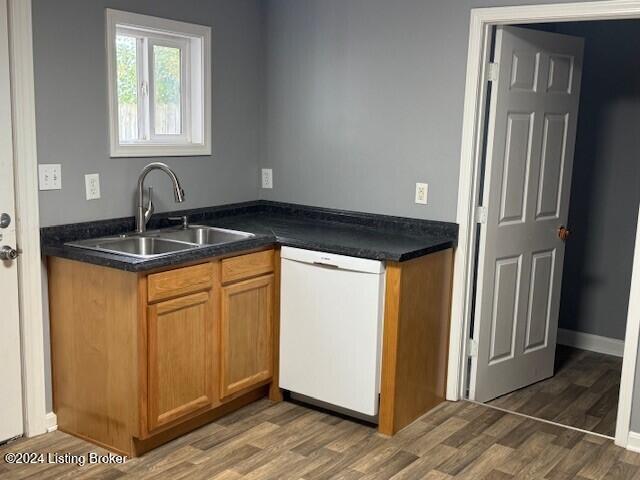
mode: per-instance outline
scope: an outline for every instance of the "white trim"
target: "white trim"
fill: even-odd
[[[107,72],[110,156],[116,157],[200,156],[212,154],[211,91],[211,27],[111,9],[106,9],[105,38],[107,57]],[[182,126],[189,130],[180,135],[161,135],[167,143],[163,143],[153,133],[153,125],[145,124],[150,138],[136,142],[121,144],[119,137],[118,106],[116,82],[116,61],[115,42],[116,30],[121,27],[145,30],[155,37],[164,33],[180,37],[172,41],[184,40],[186,46],[182,47],[182,65],[188,65],[187,72],[183,71],[183,80],[185,87],[182,96]],[[147,98],[151,101],[152,80],[149,78],[149,94]],[[152,121],[152,115],[144,120]]]
[[[461,166],[458,191],[457,220],[459,227],[458,243],[454,260],[454,274],[452,292],[452,304],[449,357],[446,399],[454,401],[464,397],[464,388],[467,351],[468,326],[464,320],[470,315],[471,295],[467,293],[467,286],[472,280],[472,262],[473,250],[469,248],[475,244],[476,236],[476,202],[472,199],[477,198],[478,178],[476,171],[480,149],[475,146],[480,140],[484,116],[478,116],[486,97],[486,89],[481,87],[484,76],[483,68],[489,56],[488,40],[488,26],[481,26],[472,10],[468,51],[470,59],[478,57],[477,69],[472,72],[468,64],[465,93],[463,135],[461,154]],[[469,164],[465,169],[465,158]],[[474,121],[467,121],[471,116]],[[477,37],[484,37],[484,41]]]
[[[577,331],[559,328],[557,336],[557,344],[574,347],[580,349],[619,357],[623,357],[624,349],[624,341],[618,339],[591,334]]]
[[[57,417],[55,413],[54,412],[50,412],[46,414],[46,429],[47,433],[50,433],[57,430],[58,428],[57,421]]]
[[[17,244],[22,251],[18,261],[22,361],[23,371],[23,403],[25,424],[24,431],[26,436],[34,436],[46,432],[44,349],[43,332],[43,307],[40,246],[38,190],[36,139],[31,4],[31,0],[9,0],[10,51],[14,142],[14,171],[15,179]]]
[[[188,144],[182,145],[139,144],[133,144],[127,145],[121,144],[109,155],[113,158],[126,157],[159,157],[182,156],[206,156],[211,155],[211,147],[197,146],[192,146]]]
[[[640,433],[630,431],[628,435],[628,438],[627,449],[631,451],[640,453]]]
[[[558,4],[481,8],[471,9],[462,137],[457,216],[459,227],[459,238],[454,268],[452,313],[447,388],[447,400],[458,400],[463,397],[466,371],[466,340],[469,330],[470,299],[472,291],[473,246],[475,241],[475,221],[474,217],[477,179],[480,123],[483,117],[484,98],[486,94],[486,86],[482,74],[486,53],[487,33],[491,25],[596,20],[635,19],[640,18],[640,0],[609,0]],[[631,296],[625,342],[622,379],[616,431],[616,444],[626,447],[630,422],[640,321],[640,271],[639,251],[637,247],[634,265],[634,277],[636,284]]]
[[[618,408],[616,428],[616,444],[628,447],[630,440],[630,427],[636,370],[637,355],[640,338],[640,208],[639,206],[638,220],[632,274],[625,338],[625,342]]]

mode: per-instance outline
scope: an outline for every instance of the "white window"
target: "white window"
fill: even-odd
[[[211,155],[211,71],[210,46],[211,28],[203,26],[120,11],[107,9],[107,43],[111,157],[170,156]]]

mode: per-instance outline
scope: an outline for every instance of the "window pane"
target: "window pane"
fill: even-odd
[[[116,35],[117,84],[119,131],[119,136],[120,142],[126,142],[138,139],[138,100],[137,57],[137,43],[136,38],[122,35]]]
[[[178,134],[182,133],[181,124],[181,53],[179,48],[168,47],[155,45],[153,53],[154,65],[154,88],[155,134]]]

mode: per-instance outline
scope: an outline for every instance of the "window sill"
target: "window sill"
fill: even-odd
[[[111,147],[110,157],[114,158],[125,157],[155,157],[178,156],[211,156],[211,146],[202,144],[186,144],[184,145],[117,145]]]

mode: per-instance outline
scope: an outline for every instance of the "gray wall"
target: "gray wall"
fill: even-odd
[[[619,21],[615,22],[593,22],[558,25],[557,32],[585,37],[585,51],[582,88],[569,218],[569,224],[574,234],[567,243],[561,301],[560,327],[618,339],[624,339],[626,324],[640,190],[640,57],[637,50],[637,39],[640,35],[640,21]]]
[[[209,157],[177,157],[162,159],[175,169],[186,192],[186,202],[178,207],[174,204],[168,179],[156,171],[149,176],[149,184],[155,187],[156,211],[205,206],[257,198],[258,183],[257,170],[261,129],[263,14],[261,0],[160,0],[33,0],[33,16],[37,134],[39,163],[62,163],[62,190],[40,192],[40,213],[42,226],[80,221],[133,215],[135,181],[140,170],[151,158],[109,158],[104,8],[109,7],[212,26],[213,104],[213,155]],[[84,175],[88,173],[100,173],[102,199],[85,201]]]
[[[262,198],[455,222],[460,154],[462,117],[470,11],[472,7],[543,2],[530,0],[510,1],[460,0],[266,0],[267,20],[265,141],[261,164],[274,169],[274,190],[261,190]],[[414,203],[415,182],[429,182],[429,205],[421,206]]]

